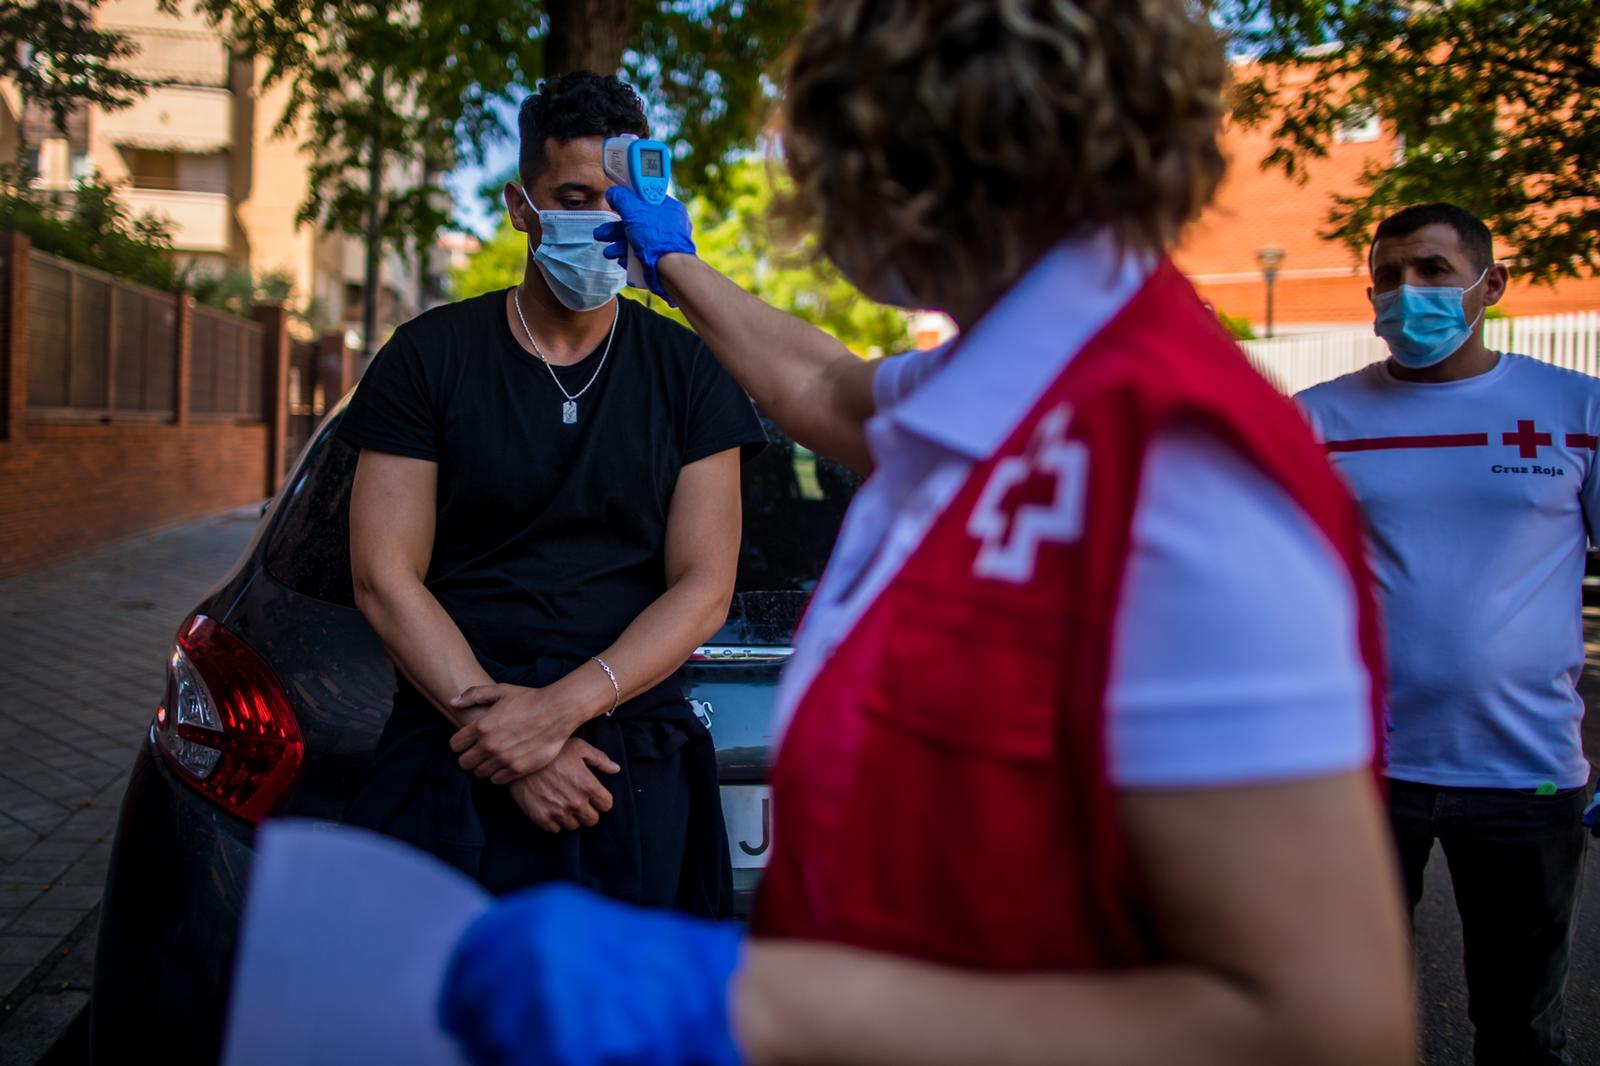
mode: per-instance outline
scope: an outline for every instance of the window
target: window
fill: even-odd
[[[1341,144],[1368,143],[1378,140],[1381,134],[1381,123],[1376,109],[1369,106],[1361,105],[1348,110],[1337,126],[1335,133],[1336,142]]]
[[[124,147],[121,150],[133,186],[137,188],[163,190],[173,190],[178,188],[178,156],[176,152]]]

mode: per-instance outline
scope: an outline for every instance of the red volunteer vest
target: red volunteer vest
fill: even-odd
[[[897,574],[839,644],[799,703],[774,767],[774,846],[752,924],[757,935],[830,941],[966,967],[993,970],[1087,970],[1123,967],[1151,957],[1139,896],[1107,771],[1104,703],[1117,613],[1145,450],[1179,418],[1215,431],[1278,482],[1336,549],[1358,589],[1361,649],[1372,678],[1374,737],[1383,737],[1381,632],[1357,509],[1295,408],[1257,375],[1174,267],[1165,262],[1119,314],[1071,360],[994,456],[980,462]]]

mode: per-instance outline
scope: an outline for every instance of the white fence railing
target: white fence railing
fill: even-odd
[[[1368,327],[1242,342],[1242,346],[1254,365],[1280,389],[1291,394],[1388,357],[1384,343]],[[1600,310],[1557,315],[1494,319],[1485,324],[1485,343],[1490,349],[1515,352],[1569,369],[1600,377]]]

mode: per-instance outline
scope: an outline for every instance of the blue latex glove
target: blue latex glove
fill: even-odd
[[[1592,835],[1600,839],[1600,793],[1597,793],[1586,808],[1582,817],[1583,825],[1589,828]]]
[[[656,204],[649,203],[625,186],[613,186],[606,191],[607,202],[621,217],[621,221],[604,223],[594,230],[594,239],[608,243],[603,256],[627,266],[630,254],[637,254],[649,289],[675,306],[662,287],[657,272],[657,264],[662,256],[672,253],[696,254],[691,224],[684,204],[669,196]]]
[[[728,985],[740,959],[742,931],[735,923],[718,923],[620,904],[570,885],[552,884],[518,892],[500,901],[468,928],[452,955],[440,1000],[441,1022],[476,1066],[577,1066],[583,1064],[674,1066],[736,1066],[741,1061],[728,1024]]]

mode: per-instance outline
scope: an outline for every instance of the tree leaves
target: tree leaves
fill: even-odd
[[[96,27],[95,14],[102,0],[0,0],[0,78],[12,79],[26,102],[47,112],[57,128],[65,131],[68,116],[82,106],[93,105],[110,110],[128,106],[149,87],[147,81],[121,68],[117,61],[135,54],[138,49],[126,36]],[[172,0],[162,0],[160,7],[170,11]]]
[[[488,136],[505,132],[496,104],[505,102],[538,64],[538,6],[514,0],[432,0],[396,6],[379,0],[327,3],[316,0],[200,0],[201,8],[228,33],[234,47],[265,60],[264,85],[287,84],[288,102],[276,125],[280,135],[301,137],[313,159],[299,220],[357,236],[366,232],[371,204],[366,173],[376,159],[385,175],[377,215],[380,240],[415,254],[449,221],[449,201],[438,185],[438,176],[454,164],[461,149],[470,157]]]
[[[30,188],[16,166],[0,166],[0,228],[27,234],[36,249],[96,267],[134,282],[171,291],[182,289],[189,277],[173,261],[171,235],[166,222],[148,214],[134,217],[116,196],[114,188],[95,175],[78,181],[70,196]]]
[[[802,0],[763,0],[756,2],[683,3],[663,0],[652,14],[636,18],[637,29],[623,61],[630,79],[658,110],[651,121],[679,143],[673,176],[680,185],[722,203],[729,191],[726,181],[728,166],[740,151],[756,146],[767,127],[777,104],[780,61],[804,25],[808,7]]]
[[[1393,165],[1370,165],[1362,177],[1362,193],[1336,198],[1325,234],[1363,253],[1371,230],[1380,219],[1404,204],[1432,200],[1452,201],[1484,218],[1501,242],[1517,256],[1520,274],[1538,282],[1600,271],[1600,52],[1600,4],[1584,0],[1241,0],[1216,7],[1212,16],[1230,32],[1236,52],[1259,63],[1243,66],[1234,93],[1234,116],[1246,126],[1271,125],[1275,147],[1264,164],[1298,177],[1307,160],[1323,155],[1341,120],[1358,107],[1374,107],[1400,139]]]
[[[301,137],[313,159],[299,220],[358,236],[365,234],[371,201],[366,173],[378,143],[385,172],[377,228],[383,242],[417,255],[450,220],[450,203],[439,178],[460,160],[480,161],[489,140],[515,135],[505,120],[513,104],[537,84],[551,38],[562,38],[561,54],[592,55],[611,47],[610,68],[624,69],[652,105],[652,122],[680,144],[674,170],[679,187],[717,194],[729,159],[755,144],[765,126],[775,94],[771,76],[777,60],[804,22],[805,0],[634,0],[626,51],[619,34],[567,32],[556,20],[616,19],[629,0],[433,0],[397,5],[378,0],[198,0],[202,9],[228,32],[235,47],[266,60],[266,84],[286,83],[289,102],[277,125],[281,134]]]

